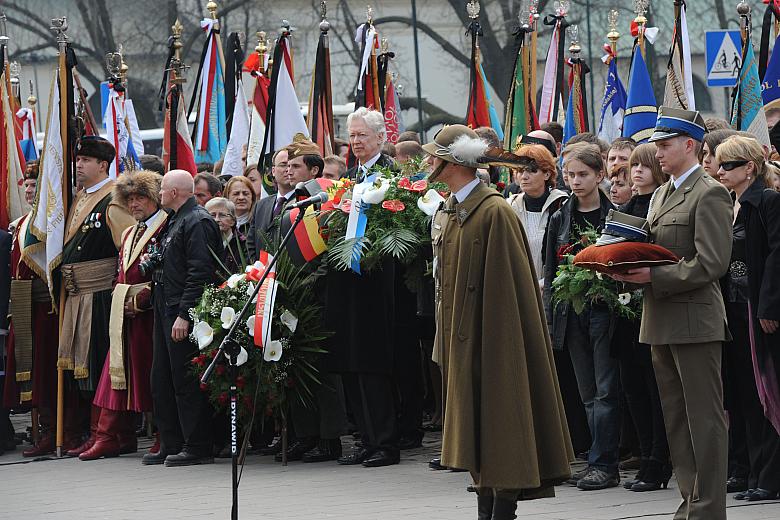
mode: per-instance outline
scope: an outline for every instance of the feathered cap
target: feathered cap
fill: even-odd
[[[475,131],[464,125],[456,124],[443,127],[434,137],[433,142],[425,144],[421,147],[429,154],[449,162],[463,166],[473,168],[483,167],[479,160],[488,148],[488,143],[479,137]]]
[[[285,148],[288,152],[288,160],[307,155],[314,155],[321,156],[320,151],[318,146],[301,133],[297,133],[293,138],[293,142]]]
[[[138,195],[146,197],[155,202],[156,205],[160,206],[160,196],[159,194],[162,178],[158,173],[146,170],[126,172],[116,179],[113,190],[113,200],[120,205],[126,208],[128,198],[132,195]]]

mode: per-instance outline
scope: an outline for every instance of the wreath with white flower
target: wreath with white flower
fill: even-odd
[[[276,264],[276,295],[270,327],[270,341],[261,349],[254,345],[255,317],[254,306],[251,313],[236,330],[235,339],[242,348],[238,358],[238,376],[236,381],[239,401],[239,414],[244,420],[255,410],[266,415],[282,418],[289,399],[296,399],[307,407],[313,404],[313,391],[320,382],[316,362],[318,357],[326,352],[321,343],[331,334],[322,329],[321,308],[314,293],[314,280],[319,274],[307,271],[306,266],[297,267],[282,253]],[[254,290],[256,281],[251,275],[249,266],[246,273],[233,274],[223,285],[207,285],[199,304],[189,313],[195,324],[190,338],[199,345],[200,353],[191,362],[191,371],[199,378],[211,362],[227,332]],[[229,403],[230,370],[226,363],[220,363],[216,368],[210,381],[200,386],[217,409],[228,409]]]
[[[576,314],[581,314],[587,304],[598,303],[607,305],[611,311],[624,318],[635,321],[641,317],[642,299],[642,290],[621,291],[621,284],[610,277],[595,271],[576,266],[573,262],[576,253],[588,246],[596,243],[599,233],[591,227],[584,231],[580,230],[581,240],[561,247],[557,254],[560,262],[555,278],[552,283],[552,293],[553,301],[556,306],[560,303],[569,303]]]
[[[377,166],[370,170],[377,175],[372,184],[358,188],[351,179],[342,179],[335,182],[329,190],[329,201],[322,205],[320,216],[320,227],[328,246],[327,260],[329,265],[338,270],[348,271],[353,268],[353,259],[358,258],[362,272],[370,271],[380,266],[382,259],[390,257],[409,267],[407,282],[411,287],[426,273],[425,263],[418,258],[422,248],[430,245],[430,228],[432,217],[449,194],[447,186],[439,182],[429,182],[422,160],[409,160],[400,173]],[[360,237],[348,238],[348,227],[357,189],[362,189],[360,199],[363,205],[365,218],[365,231]]]

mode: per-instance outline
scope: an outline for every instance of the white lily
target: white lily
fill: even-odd
[[[255,315],[253,314],[246,320],[246,324],[248,328],[248,332],[251,337],[254,337],[255,321]]]
[[[220,317],[222,324],[223,329],[229,329],[233,323],[235,319],[236,315],[236,311],[231,307],[223,307],[221,313]]]
[[[192,333],[195,337],[197,341],[199,349],[202,350],[209,346],[213,340],[213,330],[207,322],[203,321],[199,321],[194,325]]]
[[[631,294],[629,293],[622,293],[618,295],[618,300],[620,304],[625,305],[629,304],[631,300]]]
[[[248,353],[245,349],[244,347],[241,347],[238,355],[236,359],[236,366],[240,366],[244,364],[248,359]]]
[[[246,278],[246,274],[233,274],[228,278],[227,282],[227,286],[232,289],[236,287],[240,281],[244,280]]]
[[[381,203],[385,198],[385,196],[390,186],[390,181],[386,179],[382,179],[376,181],[365,189],[362,196],[362,202],[373,204]]]
[[[277,340],[272,340],[264,349],[264,360],[268,362],[272,361],[276,362],[280,360],[282,356],[283,351],[283,347],[281,342]]]
[[[429,216],[433,216],[442,202],[445,200],[437,190],[433,189],[429,189],[424,195],[417,200],[418,208],[424,213]]]
[[[294,315],[288,310],[285,310],[280,317],[280,321],[289,329],[292,334],[297,330],[298,318]]]

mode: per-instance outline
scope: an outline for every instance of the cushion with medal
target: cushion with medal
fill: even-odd
[[[624,273],[630,269],[675,264],[679,262],[679,258],[666,248],[655,244],[640,242],[620,242],[601,246],[592,245],[579,252],[574,259],[574,265],[606,274],[617,274]]]

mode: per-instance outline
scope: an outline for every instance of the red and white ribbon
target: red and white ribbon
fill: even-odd
[[[278,284],[276,278],[275,265],[270,270],[258,293],[255,311],[254,332],[254,344],[261,349],[271,341],[271,326],[273,315],[273,311]],[[247,280],[254,281],[259,281],[266,269],[274,257],[265,251],[260,251],[258,260],[252,265],[246,267]]]

